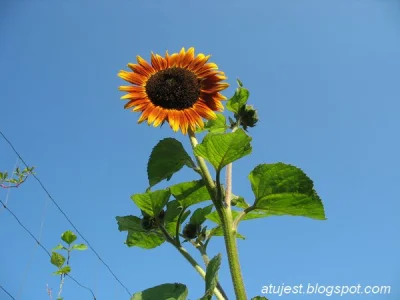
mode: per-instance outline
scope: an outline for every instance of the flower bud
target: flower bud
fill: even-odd
[[[254,127],[258,121],[258,116],[257,112],[252,105],[243,105],[237,114],[235,114],[235,119],[240,119],[240,123],[245,131],[246,129],[247,131],[247,127]]]
[[[201,227],[200,225],[192,224],[189,223],[184,227],[183,232],[183,236],[187,239],[193,239],[197,237],[201,229]]]

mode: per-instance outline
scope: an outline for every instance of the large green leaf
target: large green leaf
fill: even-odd
[[[260,210],[263,210],[270,215],[283,215],[302,216],[314,219],[320,220],[324,220],[326,219],[322,202],[319,197],[316,193],[311,195],[299,194],[281,193],[283,194],[276,194],[265,197],[257,203],[256,207]]]
[[[252,138],[245,133],[243,129],[239,129],[234,132],[228,133],[211,133],[207,134],[201,144],[197,145],[194,151],[196,155],[198,155],[209,161],[214,167],[218,171],[228,164],[241,158],[251,153],[252,149],[250,143]]]
[[[206,220],[206,216],[210,213],[211,213],[213,206],[213,204],[210,205],[203,208],[199,208],[194,211],[190,219],[190,224],[199,225],[201,225]]]
[[[126,242],[127,246],[131,247],[135,246],[146,249],[151,249],[156,247],[162,244],[165,240],[160,231],[156,230],[150,231],[144,230],[141,226],[141,219],[135,216],[117,216],[116,218],[118,225],[118,229],[121,231],[128,231]]]
[[[205,284],[205,295],[200,299],[203,300],[211,300],[214,290],[217,286],[218,280],[218,271],[220,267],[222,258],[221,254],[219,254],[210,260],[208,264],[206,269]]]
[[[227,101],[226,108],[230,111],[234,113],[238,113],[241,107],[245,105],[247,102],[250,94],[248,90],[247,89],[242,87],[242,83],[238,82],[239,86],[236,90],[234,95]]]
[[[253,206],[256,209],[265,211],[268,215],[286,215],[301,216],[323,220],[325,219],[324,209],[321,201],[314,189],[312,180],[300,169],[291,165],[279,163],[273,164],[262,164],[257,166],[249,175],[250,180],[255,199]]]
[[[150,191],[142,194],[135,194],[131,196],[131,198],[139,208],[149,215],[153,217],[158,215],[163,207],[165,206],[168,201],[170,197],[171,193],[169,189],[162,190],[158,190],[153,192]]]
[[[148,162],[147,170],[149,182],[150,186],[153,186],[165,179],[168,180],[185,165],[191,168],[193,164],[190,157],[180,142],[173,138],[165,138],[158,143],[153,149]]]
[[[211,198],[205,185],[202,179],[197,181],[185,182],[174,185],[169,188],[172,194],[176,198],[182,206],[186,208],[192,205],[205,201],[210,200]]]
[[[154,299],[161,300],[186,300],[188,295],[188,291],[186,286],[182,284],[176,283],[168,283],[164,284],[144,290],[144,291],[136,293],[131,297],[131,300],[156,300]]]

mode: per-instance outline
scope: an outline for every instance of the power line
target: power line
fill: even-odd
[[[2,289],[11,299],[15,300],[15,298],[4,288],[0,285],[0,289]]]
[[[32,233],[26,226],[24,226],[17,216],[6,206],[4,202],[0,199],[0,202],[3,206],[14,218],[25,231],[32,237],[41,248],[43,250],[44,250],[47,255],[51,258],[51,254],[50,253],[40,242]],[[96,300],[96,298],[92,290],[89,288],[83,285],[69,274],[65,274],[81,287],[91,292],[92,295],[94,300]]]
[[[118,283],[124,288],[129,295],[129,296],[133,296],[132,295],[127,288],[119,279],[111,269],[104,261],[90,244],[75,226],[65,213],[50,194],[40,180],[35,174],[31,174],[36,180],[47,195],[53,203],[57,208],[61,214],[65,217],[68,222],[81,237],[86,243],[87,245],[93,252],[97,257],[113,276]],[[0,133],[6,142],[7,142],[14,152],[25,166],[26,168],[30,167],[28,165],[17,151],[10,141],[8,140],[4,134],[0,131]]]

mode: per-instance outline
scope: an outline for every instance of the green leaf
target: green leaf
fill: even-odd
[[[168,283],[166,284],[158,285],[158,286],[144,290],[144,291],[136,293],[131,297],[131,300],[155,300],[153,299],[162,300],[186,300],[188,295],[188,291],[186,286],[182,284],[178,283]]]
[[[257,166],[249,175],[250,180],[253,192],[255,196],[255,201],[253,205],[256,209],[265,211],[267,215],[283,215],[302,216],[320,220],[326,220],[323,206],[321,200],[314,189],[312,180],[300,169],[291,165],[280,163],[274,164],[262,164]]]
[[[268,214],[273,215],[283,215],[302,216],[318,220],[324,220],[326,219],[322,202],[316,193],[312,195],[298,194],[279,194],[271,195],[259,201],[256,207],[261,210],[265,210]]]
[[[66,231],[61,235],[61,239],[65,242],[70,245],[71,244],[77,239],[77,237],[72,231],[68,230]]]
[[[197,180],[199,181],[194,181],[181,183],[171,186],[170,190],[175,199],[180,202],[182,206],[186,208],[190,206],[204,201],[211,200],[210,196],[207,189],[202,180]]]
[[[250,94],[248,90],[247,89],[242,87],[238,81],[239,85],[239,86],[236,90],[234,95],[227,101],[226,108],[230,111],[234,113],[238,113],[242,106],[244,106],[247,102]]]
[[[194,151],[196,155],[198,155],[206,159],[213,165],[216,170],[220,171],[224,166],[245,156],[251,153],[252,149],[250,143],[252,138],[245,133],[243,129],[239,129],[234,132],[221,134],[220,132],[215,134],[211,133],[207,134],[201,144],[197,145]]]
[[[218,254],[218,255],[211,259],[208,264],[206,269],[205,284],[205,294],[201,299],[207,300],[211,300],[215,288],[216,288],[218,281],[218,271],[220,267],[222,258],[221,254]]]
[[[249,175],[252,189],[255,196],[255,201],[256,203],[263,198],[273,194],[286,193],[292,193],[309,194],[313,188],[313,183],[302,170],[294,166],[281,163],[277,163],[273,164],[259,164]]]
[[[127,216],[117,216],[116,218],[118,226],[118,230],[121,231],[144,231],[141,226],[141,219],[138,217],[131,215]]]
[[[66,258],[62,255],[56,252],[52,252],[51,259],[52,260],[50,260],[52,264],[59,268],[61,268],[65,262]]]
[[[139,208],[150,216],[155,217],[153,216],[158,216],[163,207],[165,206],[168,201],[170,197],[171,193],[169,189],[165,189],[163,190],[159,190],[152,192],[148,192],[141,194],[135,194],[131,196],[131,198]]]
[[[207,215],[212,212],[213,204],[210,205],[203,208],[199,208],[194,211],[190,219],[190,224],[199,225],[203,224],[206,219],[206,215]]]
[[[176,221],[179,215],[183,208],[181,204],[176,200],[172,200],[167,203],[167,208],[165,214],[164,220],[166,223],[174,221]]]
[[[65,266],[63,267],[58,270],[54,272],[53,271],[53,275],[58,275],[67,274],[71,272],[71,267],[69,266]]]
[[[72,246],[72,250],[87,250],[88,248],[88,246],[84,244],[76,244]]]
[[[237,82],[239,87],[243,87],[243,84],[241,80],[237,79]]]
[[[52,249],[52,251],[62,250],[66,250],[68,249],[61,244],[58,244],[57,246]]]
[[[224,236],[223,230],[221,226],[217,226],[208,231],[207,235],[210,239],[213,236],[219,236],[217,237]],[[245,240],[245,237],[239,233],[237,231],[236,234],[236,238],[240,239]]]
[[[251,300],[268,300],[266,297],[258,296],[251,298]]]
[[[162,235],[160,231],[157,230],[153,231],[148,231],[144,230],[141,226],[141,219],[135,216],[125,216],[121,217],[117,216],[116,218],[118,225],[118,229],[121,231],[128,231],[126,242],[127,246],[131,247],[135,246],[146,249],[151,249],[156,247],[162,244],[165,240]]]
[[[180,221],[181,225],[187,218],[190,214],[192,212],[189,210],[187,211],[185,211],[182,216]]]
[[[165,138],[158,143],[153,149],[148,162],[147,168],[148,178],[150,186],[153,186],[165,179],[169,181],[173,174],[177,172],[185,165],[192,168],[193,163],[190,157],[180,142],[173,138]]]
[[[129,248],[134,246],[139,247],[145,249],[152,249],[157,247],[164,243],[165,241],[164,237],[163,237],[161,232],[157,231],[153,232],[149,231],[151,232],[128,231],[127,239],[126,240],[126,244]]]
[[[226,124],[226,120],[225,116],[221,113],[217,113],[217,119],[207,121],[204,128],[210,132],[213,133],[221,133],[225,132],[228,127]]]

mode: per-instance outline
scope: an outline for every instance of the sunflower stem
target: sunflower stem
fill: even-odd
[[[243,277],[241,271],[237,245],[236,236],[236,230],[234,227],[230,205],[228,206],[223,205],[224,200],[221,193],[217,192],[221,187],[219,181],[219,173],[218,176],[218,186],[215,185],[204,159],[202,157],[195,155],[197,161],[202,173],[202,177],[206,184],[206,185],[220,218],[223,231],[229,266],[232,280],[236,297],[237,300],[247,300],[247,297],[244,285]],[[189,137],[193,150],[194,150],[198,143],[195,134],[192,130],[189,130]],[[227,170],[230,174],[228,178],[231,182],[231,168]],[[230,192],[228,190],[227,192],[230,204]],[[231,189],[231,184],[229,184],[229,189]]]

